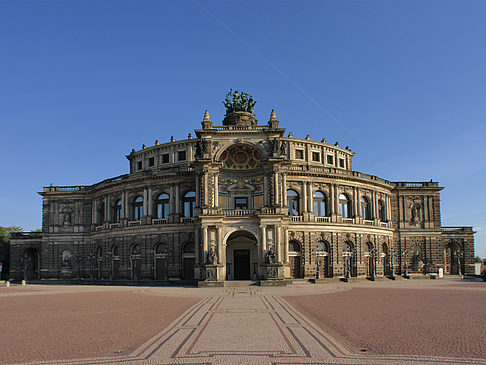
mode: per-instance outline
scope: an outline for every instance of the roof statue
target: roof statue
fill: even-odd
[[[228,94],[223,102],[226,108],[226,115],[230,114],[234,112],[248,112],[254,115],[254,107],[256,103],[251,95],[244,92],[240,93],[237,89],[233,92],[231,88]]]
[[[231,88],[223,102],[226,108],[226,112],[225,117],[223,121],[223,125],[231,125],[244,126],[249,127],[257,125],[257,121],[254,115],[254,107],[256,103],[251,95],[247,93],[236,90],[234,92]]]

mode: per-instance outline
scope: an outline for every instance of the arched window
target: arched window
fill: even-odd
[[[105,208],[104,203],[101,203],[98,208],[98,213],[99,221],[97,223],[101,225],[102,224],[105,222]]]
[[[114,257],[117,256],[119,256],[119,249],[117,245],[113,245],[111,250]]]
[[[300,246],[299,242],[295,241],[291,240],[293,241],[289,241],[289,252],[295,252],[300,253]]]
[[[318,253],[319,254],[323,255],[328,254],[329,250],[329,246],[327,242],[323,241],[319,241],[316,246],[316,250]]]
[[[351,202],[348,197],[348,196],[344,194],[340,194],[339,197],[339,211],[340,215],[344,218],[349,218],[351,215]]]
[[[289,215],[294,216],[298,216],[300,215],[299,208],[299,197],[298,193],[294,190],[287,190],[287,204],[289,211]]]
[[[316,191],[313,195],[313,201],[314,215],[320,217],[326,216],[327,211],[326,206],[326,199],[325,195],[321,192],[320,191]]]
[[[379,200],[378,203],[378,207],[379,219],[383,222],[387,221],[386,216],[386,210],[385,205],[382,200]]]
[[[350,253],[352,253],[353,249],[353,246],[351,242],[345,242],[343,246],[343,252]]]
[[[139,246],[140,245],[136,244],[131,247],[131,252],[130,250],[131,255],[136,255],[140,254],[140,251]]]
[[[361,216],[366,220],[370,220],[371,218],[370,209],[370,205],[367,198],[363,196],[361,199],[360,203],[361,205]]]
[[[372,248],[371,244],[370,243],[366,243],[364,247],[364,256],[370,256]]]
[[[195,251],[195,246],[193,242],[187,242],[183,247],[183,253],[194,253]]]
[[[122,205],[121,200],[116,200],[114,206],[114,220],[116,223],[120,222],[122,211]]]
[[[157,197],[156,202],[156,218],[160,219],[163,218],[165,219],[168,218],[170,211],[169,204],[169,195],[165,193],[162,193]]]
[[[138,197],[134,199],[133,208],[133,219],[136,220],[140,220],[143,216],[143,198],[140,196],[138,196]]]
[[[195,197],[196,195],[194,191],[189,191],[184,195],[183,200],[183,213],[184,217],[194,217],[195,213],[194,214],[195,206]]]

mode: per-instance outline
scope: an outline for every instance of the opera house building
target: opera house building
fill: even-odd
[[[474,233],[471,227],[445,227],[441,226],[440,193],[443,188],[435,181],[390,181],[351,169],[354,152],[337,144],[294,137],[281,128],[275,112],[271,111],[268,122],[259,124],[255,117],[253,99],[249,94],[231,91],[225,100],[226,114],[222,123],[214,123],[206,110],[200,128],[183,140],[167,139],[168,143],[158,143],[133,151],[128,155],[129,173],[87,186],[46,186],[42,192],[42,234],[22,233],[12,237],[10,279],[35,281],[193,283],[218,286],[232,280],[256,281],[264,285],[280,285],[299,279],[320,282],[332,278],[345,280],[355,277],[372,279],[444,274],[461,275],[474,274]]]

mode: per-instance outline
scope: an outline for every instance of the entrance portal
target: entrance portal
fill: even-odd
[[[256,280],[258,276],[258,258],[256,246],[257,241],[254,235],[250,232],[241,230],[232,233],[226,240],[226,280]]]
[[[250,280],[250,250],[234,250],[234,276],[235,280]]]

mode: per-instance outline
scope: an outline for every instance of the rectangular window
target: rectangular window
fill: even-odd
[[[331,165],[335,164],[334,163],[334,159],[332,155],[327,155],[327,163]]]
[[[148,160],[148,165],[149,167],[153,167],[154,165],[154,157],[150,157]]]
[[[163,154],[162,155],[162,163],[169,163],[169,154],[167,153]]]
[[[312,152],[312,160],[316,162],[320,162],[320,153],[318,152]]]
[[[345,160],[341,158],[340,161],[340,166],[341,168],[345,168]]]
[[[136,169],[139,170],[143,169],[142,168],[142,161],[137,161],[136,165]]]
[[[248,198],[244,197],[236,197],[235,200],[235,209],[248,209]]]
[[[304,159],[304,151],[302,150],[295,150],[295,158],[298,159]]]
[[[185,150],[183,151],[178,151],[178,161],[182,161],[186,160],[186,152]]]

